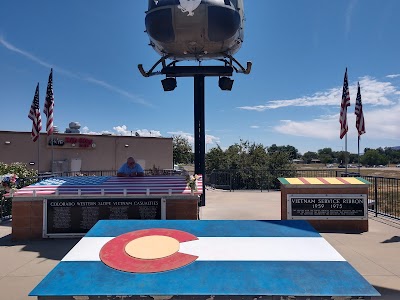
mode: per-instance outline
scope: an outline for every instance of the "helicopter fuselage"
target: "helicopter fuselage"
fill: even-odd
[[[150,44],[156,52],[173,60],[190,60],[219,59],[236,53],[240,48],[243,41],[244,25],[244,15],[243,0],[148,0],[149,8],[146,13],[145,24],[147,33],[150,39]]]

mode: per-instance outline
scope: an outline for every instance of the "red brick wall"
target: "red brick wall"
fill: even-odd
[[[197,199],[189,200],[176,200],[168,199],[166,203],[166,219],[181,220],[197,220],[198,218],[198,201]]]
[[[42,238],[43,216],[43,201],[13,201],[12,216],[12,239],[15,240],[34,239],[38,239]]]
[[[12,220],[12,239],[16,241],[18,240],[35,239],[42,239],[43,219],[43,200],[29,201],[13,201]],[[183,220],[198,220],[198,199],[188,199],[180,200],[168,199],[166,206],[166,219]]]
[[[311,187],[297,188],[288,188],[284,185],[281,185],[281,219],[286,221],[287,217],[287,195],[290,194],[357,194],[368,194],[368,186],[362,187],[355,187],[333,188],[321,187],[315,188],[315,186]],[[335,231],[342,232],[340,231],[357,232],[364,232],[368,231],[368,220],[307,220],[316,230],[330,232]]]

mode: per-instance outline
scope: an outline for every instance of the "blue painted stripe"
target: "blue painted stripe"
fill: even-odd
[[[185,267],[176,270],[151,274],[134,274],[114,270],[99,262],[61,262],[48,275],[28,296],[38,296],[117,295],[283,295],[306,296],[379,296],[379,294],[359,273],[346,262],[216,262],[195,262]]]
[[[175,229],[185,231],[199,237],[212,237],[216,236],[231,237],[320,237],[320,235],[307,221],[299,220],[246,221],[220,220],[216,221],[210,220],[169,220],[165,221],[155,220],[148,220],[144,221],[136,220],[100,220],[86,235],[86,237],[103,237],[101,236],[111,237],[118,236],[125,233],[137,230],[156,228],[162,228]]]
[[[56,186],[63,185],[77,185],[75,184],[84,185],[94,185],[101,184],[108,180],[111,176],[86,176],[84,177],[57,177],[46,179],[35,184],[31,185],[32,186],[37,186],[58,185]]]

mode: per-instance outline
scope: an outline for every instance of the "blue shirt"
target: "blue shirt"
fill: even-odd
[[[118,173],[123,173],[129,175],[136,172],[137,173],[144,173],[144,171],[142,167],[137,163],[136,162],[133,168],[131,168],[126,164],[128,163],[124,163],[119,169],[117,172]]]

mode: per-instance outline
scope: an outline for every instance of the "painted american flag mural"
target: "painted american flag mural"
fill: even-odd
[[[59,177],[49,178],[40,182],[23,188],[18,190],[14,193],[14,197],[39,197],[63,195],[69,196],[94,195],[114,196],[119,195],[123,196],[127,195],[190,195],[191,191],[187,184],[185,176],[156,176],[134,177],[95,176],[74,176],[72,177]],[[194,191],[194,195],[202,195],[202,180],[201,176],[197,180],[197,191]]]

